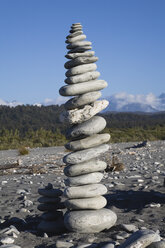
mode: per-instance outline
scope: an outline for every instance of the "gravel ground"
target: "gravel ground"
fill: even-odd
[[[157,141],[155,142],[147,142],[147,145],[141,147],[136,143],[126,143],[110,144],[110,149],[101,157],[110,166],[112,162],[112,155],[117,156],[119,161],[124,164],[124,170],[104,172],[104,178],[101,182],[108,187],[108,192],[105,196],[108,202],[106,207],[112,210],[117,214],[118,218],[116,225],[109,230],[96,234],[79,234],[66,232],[60,235],[51,235],[42,233],[37,230],[37,226],[40,221],[41,212],[37,208],[39,195],[38,194],[38,188],[43,188],[49,183],[53,184],[54,188],[65,189],[63,171],[64,165],[61,158],[68,152],[62,147],[40,148],[30,149],[30,154],[23,156],[19,156],[18,151],[14,150],[0,151],[0,241],[4,236],[4,229],[14,225],[20,232],[12,236],[14,244],[26,248],[33,248],[54,247],[58,246],[57,241],[65,241],[73,245],[89,243],[95,244],[95,247],[103,247],[104,242],[108,242],[113,241],[117,246],[122,242],[131,234],[121,228],[121,224],[132,224],[138,229],[142,229],[146,228],[155,231],[159,230],[161,238],[165,240],[165,189],[164,185],[165,171],[165,141]]]

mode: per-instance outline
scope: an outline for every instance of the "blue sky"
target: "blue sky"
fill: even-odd
[[[109,85],[103,92],[103,96],[108,96],[120,92],[126,92],[129,94],[147,94],[151,92],[157,95],[165,91],[165,0],[69,0],[0,0],[0,99],[10,101],[15,100],[25,103],[43,102],[45,98],[55,99],[59,96],[58,89],[64,85],[65,74],[64,63],[68,60],[64,57],[67,51],[66,49],[65,38],[69,32],[70,27],[72,23],[79,22],[83,25],[83,31],[87,36],[87,40],[92,42],[92,47],[99,59],[97,63],[98,70],[101,74],[100,78],[106,80]]]

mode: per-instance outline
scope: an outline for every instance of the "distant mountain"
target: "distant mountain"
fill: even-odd
[[[150,93],[146,95],[136,95],[128,94],[124,92],[121,92],[108,97],[103,98],[109,100],[109,105],[105,110],[104,112],[110,111],[123,112],[152,112],[165,111],[165,93],[163,93],[159,96],[157,97],[152,93]],[[56,105],[60,105],[62,104],[70,98],[65,98],[60,96],[56,99],[51,99],[47,98],[41,103],[36,103],[31,105],[41,106],[43,105],[45,106]],[[1,99],[0,100],[0,105],[4,105],[8,106],[13,107],[20,105],[24,104],[16,101],[8,102]]]
[[[133,95],[125,93],[118,93],[106,98],[109,102],[109,106],[108,107],[105,111],[109,111],[126,112],[152,112],[165,111],[165,93],[163,93],[158,97],[151,93],[147,95]]]

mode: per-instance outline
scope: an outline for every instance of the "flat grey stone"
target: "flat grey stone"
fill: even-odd
[[[93,148],[85,149],[83,150],[70,153],[63,157],[63,162],[66,163],[71,164],[75,164],[83,162],[99,156],[103,153],[107,151],[108,151],[109,147],[109,145],[107,144],[103,144],[98,146],[97,146]]]
[[[82,65],[76,66],[68,70],[68,71],[64,74],[68,77],[84,73],[91,71],[95,71],[97,67],[96,64],[86,64]]]
[[[106,81],[102,80],[92,80],[88,82],[85,82],[69,85],[64,86],[60,88],[59,93],[63,96],[73,96],[82,94],[94,91],[98,91],[105,88],[108,85]],[[93,64],[92,64],[90,65],[95,65]],[[83,64],[82,66],[84,66]],[[76,68],[75,66],[74,68]]]
[[[70,84],[80,83],[89,81],[97,79],[100,75],[101,74],[97,71],[90,71],[92,72],[88,72],[81,74],[66,78],[65,81],[65,83]]]
[[[108,243],[102,246],[102,248],[115,248],[115,245],[111,242],[109,243]]]
[[[43,212],[48,211],[55,211],[59,208],[57,204],[49,203],[42,203],[44,204],[39,204],[37,207],[39,211],[45,211]]]
[[[146,230],[140,230],[136,232],[133,233],[123,244],[118,247],[123,248],[144,248],[148,246],[152,243],[160,240],[160,238],[159,234],[154,232],[155,231],[144,229]]]
[[[97,61],[98,59],[98,57],[93,56],[91,57],[79,57],[65,63],[64,67],[67,69],[69,69],[73,67],[85,64],[93,63]]]
[[[95,233],[100,232],[106,229],[108,229],[115,225],[117,218],[116,214],[110,210],[108,209],[102,208],[104,209],[95,210],[71,211],[66,213],[64,217],[64,223],[67,229],[74,232],[83,233]]]
[[[104,185],[100,184],[89,184],[91,185],[86,185],[74,187],[67,187],[64,191],[64,196],[65,196],[72,199],[73,198],[85,198],[94,197],[106,194],[107,193],[107,189]]]
[[[149,245],[148,248],[165,248],[165,240],[161,240],[161,241],[154,242]]]
[[[131,224],[121,224],[121,228],[126,231],[129,232],[134,232],[138,230],[138,229],[135,225]]]
[[[106,199],[102,196],[98,196],[96,197],[91,198],[75,199],[69,199],[65,201],[65,206],[68,207],[66,208],[71,210],[86,209],[91,209],[95,210],[100,209],[105,207],[107,203]]]
[[[49,197],[58,197],[62,195],[64,193],[59,189],[38,189],[38,193],[41,195]]]
[[[0,242],[3,244],[10,244],[14,243],[15,239],[14,241],[14,238],[10,237],[6,236],[8,237],[0,238]]]
[[[73,177],[68,177],[65,181],[65,185],[68,186],[76,186],[89,184],[98,183],[102,180],[103,176],[103,174],[99,172],[91,172],[93,173],[84,174],[86,175],[81,175]]]
[[[81,163],[72,165],[68,165],[68,166],[64,168],[64,174],[69,177],[74,176],[82,175],[87,174],[92,172],[101,171],[105,170],[107,166],[107,164],[103,161],[101,161],[94,159]]]
[[[72,49],[77,47],[86,46],[90,46],[93,44],[89,41],[85,41],[87,40],[83,41],[85,40],[81,41],[79,41],[73,42],[66,46],[68,47],[65,48],[70,49]]]
[[[82,47],[77,47],[73,49],[71,49],[68,53],[68,54],[71,53],[84,52],[92,49],[92,46],[80,46]]]
[[[56,211],[52,212],[46,212],[41,215],[41,217],[44,221],[45,220],[49,221],[50,219],[50,221],[58,219],[58,218],[63,216],[63,212],[61,211]]]
[[[81,27],[77,27],[73,29],[71,28],[69,32],[72,33],[79,31],[83,30],[82,29]]]
[[[75,138],[81,136],[89,136],[100,132],[105,128],[106,124],[106,122],[104,118],[99,116],[95,116],[91,118],[91,119],[80,124],[78,124],[71,128],[67,130],[67,136],[73,138]]]
[[[60,202],[61,199],[60,198],[50,197],[41,197],[37,200],[41,203],[56,203]]]
[[[72,141],[70,142],[65,145],[66,149],[73,151],[76,151],[85,149],[94,147],[100,145],[104,143],[107,143],[110,139],[110,134],[106,133],[102,134],[95,134],[86,138],[74,141]]]
[[[37,226],[38,230],[45,231],[43,232],[50,233],[62,233],[66,231],[66,227],[65,229],[63,218],[60,218],[55,221],[46,221],[42,220],[38,226],[38,228]]]
[[[64,106],[65,106],[65,109],[72,109],[80,107],[93,102],[99,98],[101,97],[101,92],[99,91],[93,91],[95,92],[91,92],[80,95],[77,97],[72,98],[66,102]]]
[[[70,59],[74,59],[80,57],[90,57],[94,56],[95,52],[93,51],[85,51],[87,52],[79,53],[73,53],[65,55],[66,58]]]
[[[67,40],[64,42],[69,43],[70,43],[69,39],[80,35],[84,33],[83,32],[81,29],[81,31],[77,31],[68,35],[66,38]],[[76,40],[73,40],[74,43]],[[84,39],[87,37],[83,38]],[[80,40],[81,40],[81,39],[80,38]]]
[[[61,113],[60,117],[60,121],[65,123],[67,122],[72,125],[73,124],[81,123],[90,119],[98,113],[105,109],[108,105],[110,103],[106,100],[99,100],[94,102],[89,105],[85,105],[83,108],[79,109],[69,110],[65,111],[65,110]]]

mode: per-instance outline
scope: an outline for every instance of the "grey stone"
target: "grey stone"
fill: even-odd
[[[79,53],[73,53],[65,55],[66,58],[70,59],[74,59],[80,57],[90,57],[94,56],[95,52],[93,51],[85,51],[87,52]]]
[[[72,141],[68,143],[65,145],[66,149],[73,151],[76,151],[84,149],[91,148],[95,146],[97,146],[107,142],[110,140],[110,135],[107,133],[103,134],[95,134],[86,138],[74,141]]]
[[[3,237],[5,238],[1,238],[0,241],[2,244],[10,244],[14,243],[15,240],[11,237]]]
[[[41,203],[56,203],[60,202],[61,199],[57,197],[41,197],[37,200]]]
[[[37,208],[38,208],[39,211],[45,211],[43,212],[48,211],[57,211],[55,210],[59,208],[59,205],[51,203],[42,203],[44,204],[39,204]]]
[[[63,212],[61,211],[56,211],[52,212],[46,212],[41,215],[41,218],[44,220],[48,220],[49,221],[58,219],[58,218],[63,216]]]
[[[89,184],[98,183],[102,180],[103,176],[103,174],[99,172],[91,172],[93,173],[84,174],[86,175],[81,175],[73,177],[68,177],[65,181],[65,185],[68,186],[73,186],[84,185]]]
[[[80,46],[82,47],[77,47],[73,49],[71,49],[68,53],[68,54],[71,53],[86,52],[85,51],[93,49],[92,48],[92,46]]]
[[[91,57],[79,57],[65,63],[64,67],[67,69],[69,69],[76,66],[86,64],[93,63],[97,61],[98,59],[98,57],[93,56]]]
[[[106,194],[107,193],[107,189],[104,185],[100,184],[89,184],[91,185],[86,185],[74,187],[67,187],[64,191],[64,196],[65,196],[72,199],[73,198],[85,198],[94,197]]]
[[[148,246],[152,243],[160,240],[160,238],[159,234],[154,232],[154,231],[145,229],[147,230],[140,230],[136,232],[135,232],[119,247],[122,248],[144,248]]]
[[[106,206],[107,202],[105,198],[102,196],[99,196],[91,198],[75,199],[69,199],[65,201],[65,205],[68,209],[73,210],[78,209],[76,210],[81,209],[91,209],[95,210],[100,209]]]
[[[3,248],[21,248],[21,247],[14,244],[4,244],[6,245],[1,245],[0,247]]]
[[[80,95],[77,97],[72,98],[66,102],[64,106],[65,106],[65,109],[72,109],[80,107],[93,102],[99,98],[101,97],[101,92],[99,91],[93,91],[95,92],[91,92]]]
[[[63,122],[68,122],[70,124],[74,124],[81,123],[88,120],[101,111],[107,107],[109,103],[107,100],[99,100],[101,101],[96,101],[92,103],[89,105],[85,105],[83,108],[79,109],[75,108],[77,109],[71,110],[63,111],[60,116],[60,121]]]
[[[110,242],[111,243],[108,243],[102,246],[102,248],[115,248],[115,247],[114,243]]]
[[[135,225],[131,224],[121,224],[121,228],[126,231],[129,232],[134,232],[138,230],[138,229]]]
[[[91,42],[87,41],[82,40],[84,41],[79,41],[73,42],[66,46],[68,47],[65,48],[70,49],[72,49],[77,47],[86,46],[90,46],[93,44]]]
[[[83,30],[82,29],[81,27],[77,27],[77,28],[72,29],[68,32],[73,33],[79,31]]]
[[[24,203],[24,207],[28,207],[33,205],[33,202],[30,200],[25,200]]]
[[[75,164],[83,162],[99,156],[103,153],[107,151],[108,151],[109,147],[109,145],[107,144],[102,144],[104,145],[100,145],[93,148],[90,148],[79,151],[74,152],[67,154],[69,155],[64,156],[63,161],[64,163]]]
[[[68,39],[71,38],[78,36],[84,33],[82,32],[84,31],[79,31],[69,34],[66,38],[66,42],[65,40],[66,43],[70,43]],[[73,40],[73,42],[74,42],[74,41]]]
[[[108,209],[103,208],[98,210],[71,211],[65,214],[64,219],[65,226],[66,226],[68,230],[80,233],[95,233],[103,231],[103,230],[111,228],[116,223],[117,217],[115,213]]]
[[[102,171],[106,169],[107,165],[104,161],[101,161],[94,159],[81,163],[72,165],[70,165],[64,168],[64,174],[67,176],[76,176],[85,174],[97,171]]]
[[[64,225],[64,222],[62,218],[60,218],[55,221],[46,221],[42,220],[39,224],[37,228],[42,231],[46,232],[47,233],[62,233],[66,231],[66,229]]]
[[[82,123],[74,126],[67,130],[67,136],[72,138],[76,138],[80,136],[89,136],[100,132],[105,128],[106,124],[106,122],[104,118],[99,116],[94,116],[89,120]]]
[[[84,73],[91,71],[95,71],[97,68],[96,64],[90,64],[92,63],[88,64],[87,64],[76,66],[68,70],[68,71],[64,74],[68,77]]]
[[[60,91],[59,91],[62,96],[73,96],[82,94],[94,91],[97,91],[102,89],[106,87],[107,87],[107,82],[103,80],[92,80],[88,82],[85,82],[69,85],[64,86],[60,88]],[[90,64],[93,65],[95,64]],[[82,66],[84,66],[83,64]]]
[[[100,75],[101,74],[97,71],[90,71],[92,72],[88,72],[81,74],[66,78],[65,81],[68,84],[72,84],[85,82],[97,79]]]
[[[63,241],[59,240],[57,240],[56,243],[56,248],[68,248],[73,247],[73,243]]]
[[[165,240],[161,240],[161,241],[154,242],[149,245],[148,248],[165,248]]]
[[[64,193],[59,189],[38,189],[38,193],[41,195],[48,197],[58,197],[62,195]]]

